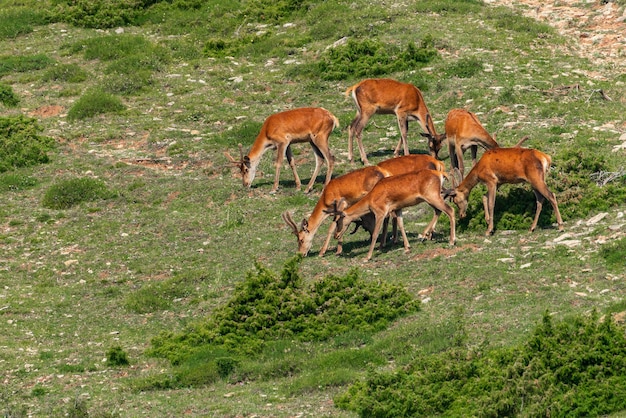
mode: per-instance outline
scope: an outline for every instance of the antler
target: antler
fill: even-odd
[[[286,211],[282,213],[282,218],[285,222],[292,230],[293,233],[297,236],[298,236],[298,228],[296,224],[293,220],[289,212],[287,211]]]

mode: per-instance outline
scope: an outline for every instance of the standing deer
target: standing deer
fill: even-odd
[[[437,157],[441,146],[440,136],[436,132],[433,121],[419,89],[412,84],[404,83],[389,79],[366,79],[352,86],[346,90],[346,95],[351,95],[357,108],[356,116],[349,127],[348,158],[353,163],[353,141],[356,136],[361,159],[364,165],[369,164],[362,142],[362,131],[371,117],[375,114],[396,114],[401,136],[400,140],[394,152],[394,156],[398,156],[403,146],[405,155],[409,154],[407,138],[408,124],[409,120],[418,120],[425,133],[421,134],[429,139],[429,149],[432,156]]]
[[[241,171],[244,187],[250,187],[255,177],[257,168],[263,154],[270,148],[276,149],[276,156],[275,163],[276,169],[274,183],[270,193],[274,193],[278,189],[281,165],[284,157],[286,157],[295,178],[296,189],[300,191],[301,183],[296,168],[294,159],[291,149],[293,143],[309,142],[314,150],[315,158],[315,169],[306,189],[305,194],[310,191],[320,170],[323,158],[327,166],[325,185],[331,180],[334,160],[329,148],[329,136],[334,129],[339,126],[339,121],[331,112],[322,108],[299,108],[278,113],[269,116],[262,125],[261,129],[248,154],[244,156],[241,144],[239,145],[241,160],[237,161],[226,152],[227,158],[237,166]]]
[[[347,229],[350,223],[368,213],[373,213],[375,218],[375,224],[366,261],[371,259],[376,242],[385,218],[389,215],[396,216],[398,227],[403,237],[405,252],[409,251],[410,247],[403,223],[402,212],[403,208],[416,205],[422,202],[427,202],[435,211],[433,218],[427,226],[422,235],[425,240],[431,236],[441,212],[445,212],[449,218],[451,231],[449,244],[454,245],[456,241],[454,209],[446,203],[442,194],[443,181],[446,176],[444,172],[425,169],[417,172],[384,178],[377,183],[368,194],[356,203],[344,210],[340,210],[340,201],[334,211],[338,217],[336,238],[340,239]]]
[[[500,147],[494,136],[492,137],[481,124],[475,114],[464,109],[451,109],[448,114],[445,123],[445,134],[440,135],[440,140],[447,139],[451,165],[452,170],[458,168],[462,179],[464,176],[464,164],[463,155],[468,148],[471,150],[472,166],[476,164],[478,145],[487,150]],[[529,137],[524,137],[513,147],[519,147]]]
[[[379,180],[385,177],[416,171],[427,168],[444,171],[445,167],[442,162],[431,156],[422,154],[414,154],[390,159],[381,162],[376,166],[365,167],[332,179],[325,187],[309,218],[303,220],[299,229],[287,210],[282,214],[282,218],[291,229],[298,239],[298,252],[306,256],[311,248],[314,236],[324,220],[329,216],[328,210],[337,202],[342,201],[341,209],[355,203],[369,192]],[[336,219],[330,226],[325,242],[320,251],[318,256],[324,256],[336,227]],[[337,253],[341,253],[341,241],[337,248]],[[370,226],[367,220],[365,227]]]
[[[458,206],[460,217],[465,218],[468,204],[468,198],[471,191],[478,183],[486,184],[487,192],[483,199],[485,214],[485,219],[488,225],[486,236],[493,234],[494,228],[494,210],[497,187],[502,184],[515,184],[523,182],[530,182],[536,197],[536,213],[530,229],[531,232],[535,230],[544,200],[548,199],[552,206],[557,220],[559,230],[563,230],[563,224],[555,196],[548,188],[545,182],[545,176],[551,166],[551,157],[537,150],[525,148],[515,147],[511,148],[496,148],[486,151],[481,158],[459,185],[449,193],[454,203]]]

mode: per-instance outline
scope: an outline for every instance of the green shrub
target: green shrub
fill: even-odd
[[[455,349],[437,355],[421,356],[409,366],[395,372],[373,372],[365,379],[355,384],[335,399],[336,405],[344,409],[355,411],[361,416],[392,417],[425,416],[525,416],[576,417],[603,415],[626,409],[626,339],[623,330],[608,319],[601,323],[595,313],[589,317],[577,317],[555,324],[546,312],[542,322],[525,342],[517,347],[473,350]]]
[[[53,15],[56,20],[65,22],[79,27],[103,29],[133,24],[139,18],[143,15],[145,8],[154,3],[159,0],[69,0],[58,2],[57,7],[53,10]]]
[[[59,81],[73,83],[84,82],[87,78],[87,72],[80,67],[76,64],[57,64],[47,70],[44,74],[42,78],[43,81]]]
[[[626,271],[626,238],[623,238],[612,243],[602,247],[600,251],[600,256],[605,259],[607,266],[611,269],[619,271]]]
[[[36,185],[37,181],[35,178],[21,174],[13,173],[4,173],[0,175],[0,192],[7,191],[19,191],[27,189],[32,187]]]
[[[16,107],[19,103],[20,99],[14,92],[11,86],[1,83],[0,84],[0,103],[7,107]]]
[[[152,85],[152,78],[150,72],[146,71],[138,71],[131,74],[114,74],[105,78],[102,83],[102,88],[104,92],[113,94],[128,95],[136,94],[142,91],[146,87]]]
[[[366,40],[360,41],[350,40],[344,45],[329,49],[323,53],[318,61],[312,64],[305,65],[293,71],[293,76],[300,72],[326,80],[342,80],[350,78],[358,78],[377,77],[400,71],[417,69],[423,67],[438,55],[431,38],[425,38],[420,44],[410,43],[403,49],[380,41]]]
[[[31,8],[6,8],[8,9],[0,12],[0,39],[7,39],[14,38],[32,32],[34,26],[41,25],[46,23],[46,12],[41,9]]]
[[[462,58],[445,69],[445,74],[449,77],[469,78],[483,70],[483,66],[482,61],[475,57],[469,57],[465,58]]]
[[[21,115],[12,117],[0,117],[0,173],[20,167],[30,166],[42,163],[47,163],[49,159],[47,152],[53,148],[55,142],[52,138],[39,135],[42,129],[34,118],[28,118]]]
[[[77,178],[62,180],[49,188],[44,195],[42,202],[43,206],[50,209],[67,209],[82,202],[88,202],[115,197],[117,194],[109,190],[101,180],[87,177],[82,178]]]
[[[385,284],[373,284],[362,281],[354,271],[344,277],[328,276],[306,287],[297,270],[302,256],[296,256],[286,264],[280,278],[257,263],[257,273],[248,275],[245,281],[237,287],[233,296],[227,304],[217,309],[214,315],[190,327],[181,334],[164,333],[152,340],[151,355],[164,357],[177,364],[202,347],[222,347],[234,354],[258,354],[265,341],[281,339],[292,339],[300,341],[321,341],[349,331],[377,332],[400,316],[415,312],[419,309],[419,302],[412,298],[410,294],[396,286]]]
[[[109,349],[106,354],[107,362],[106,361],[107,366],[112,367],[126,366],[130,364],[127,354],[120,346],[114,346]]]
[[[125,107],[119,98],[110,94],[97,89],[93,89],[88,91],[75,102],[70,109],[67,116],[70,121],[89,118],[100,114],[111,113],[115,113],[123,111]]]
[[[44,54],[39,54],[35,55],[11,56],[0,57],[0,77],[15,72],[24,72],[38,70],[46,68],[54,62],[53,60]]]
[[[104,61],[111,61],[134,55],[142,56],[147,55],[155,48],[151,42],[142,36],[138,35],[107,35],[90,38],[76,43],[69,46],[70,53],[77,53],[82,52],[85,59],[89,60],[98,59]]]

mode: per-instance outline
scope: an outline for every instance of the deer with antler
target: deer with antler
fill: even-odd
[[[478,145],[486,150],[500,147],[496,139],[495,135],[490,135],[480,122],[475,114],[464,109],[450,109],[445,121],[445,133],[439,137],[441,141],[447,139],[452,171],[458,168],[462,178],[465,175],[463,156],[466,150],[470,149],[472,161],[472,166],[476,165]],[[513,147],[519,147],[529,137],[525,136]]]
[[[376,166],[365,167],[332,179],[325,187],[309,218],[302,221],[300,230],[293,220],[289,212],[285,211],[282,215],[283,220],[292,230],[298,240],[298,252],[306,256],[311,248],[314,236],[324,220],[329,216],[328,210],[337,202],[342,201],[341,209],[353,204],[367,194],[379,180],[385,177],[416,171],[427,168],[444,171],[445,167],[442,162],[428,155],[420,154],[414,154],[390,159],[381,162]],[[336,227],[336,219],[330,226],[325,242],[320,251],[318,256],[324,256]],[[338,243],[337,252],[341,253],[341,242]]]
[[[340,210],[341,202],[337,203],[330,211],[338,217],[336,238],[340,240],[351,222],[369,213],[374,215],[375,221],[369,250],[366,257],[366,261],[371,259],[376,242],[385,218],[390,215],[396,218],[398,227],[403,238],[405,252],[410,252],[410,247],[403,222],[402,209],[426,201],[434,210],[434,216],[422,234],[423,240],[431,237],[441,212],[445,212],[450,220],[450,245],[454,245],[456,241],[454,209],[445,202],[448,192],[442,190],[443,180],[447,177],[444,172],[426,169],[401,175],[388,177],[379,181],[366,196],[344,210]]]
[[[440,137],[436,132],[434,124],[421,92],[418,88],[411,84],[399,82],[391,79],[366,79],[350,87],[346,91],[347,96],[351,95],[355,103],[357,110],[356,116],[349,127],[348,150],[348,160],[353,163],[353,143],[356,138],[362,163],[368,166],[369,162],[362,141],[362,131],[371,117],[375,114],[395,114],[397,119],[401,137],[394,151],[394,156],[398,156],[403,146],[405,156],[409,154],[407,139],[408,124],[409,120],[418,120],[424,132],[422,136],[428,137],[430,154],[436,158],[441,147]]]
[[[502,184],[515,184],[525,182],[530,183],[536,196],[536,212],[530,230],[535,231],[545,198],[551,203],[556,217],[559,230],[563,230],[563,223],[554,193],[549,190],[545,181],[545,177],[551,165],[551,157],[544,153],[533,149],[515,147],[511,148],[496,148],[486,151],[458,186],[454,180],[454,190],[448,193],[459,209],[459,214],[462,219],[466,216],[469,195],[472,189],[479,183],[485,184],[487,192],[483,199],[485,217],[488,227],[486,234],[488,236],[494,233],[494,210],[497,188]]]
[[[264,153],[270,149],[276,149],[275,167],[276,167],[274,183],[270,193],[276,192],[278,188],[282,162],[285,156],[294,174],[296,190],[300,190],[301,186],[300,178],[297,173],[291,145],[295,143],[309,142],[314,150],[315,158],[315,168],[312,176],[306,188],[305,193],[310,191],[320,170],[323,160],[327,166],[325,185],[331,180],[334,160],[329,147],[329,137],[332,131],[339,126],[339,121],[331,112],[322,108],[298,108],[273,114],[266,119],[248,154],[244,156],[242,145],[239,144],[241,159],[236,161],[227,151],[225,156],[240,169],[244,187],[250,187],[255,177],[258,165]]]

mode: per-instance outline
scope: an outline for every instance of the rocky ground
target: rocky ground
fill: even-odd
[[[549,24],[557,29],[559,33],[576,41],[575,46],[577,51],[581,56],[585,56],[597,65],[600,72],[609,71],[615,74],[626,74],[626,5],[622,2],[606,0],[555,0],[546,2],[541,0],[486,0],[486,3],[508,6],[522,11],[527,16]]]

